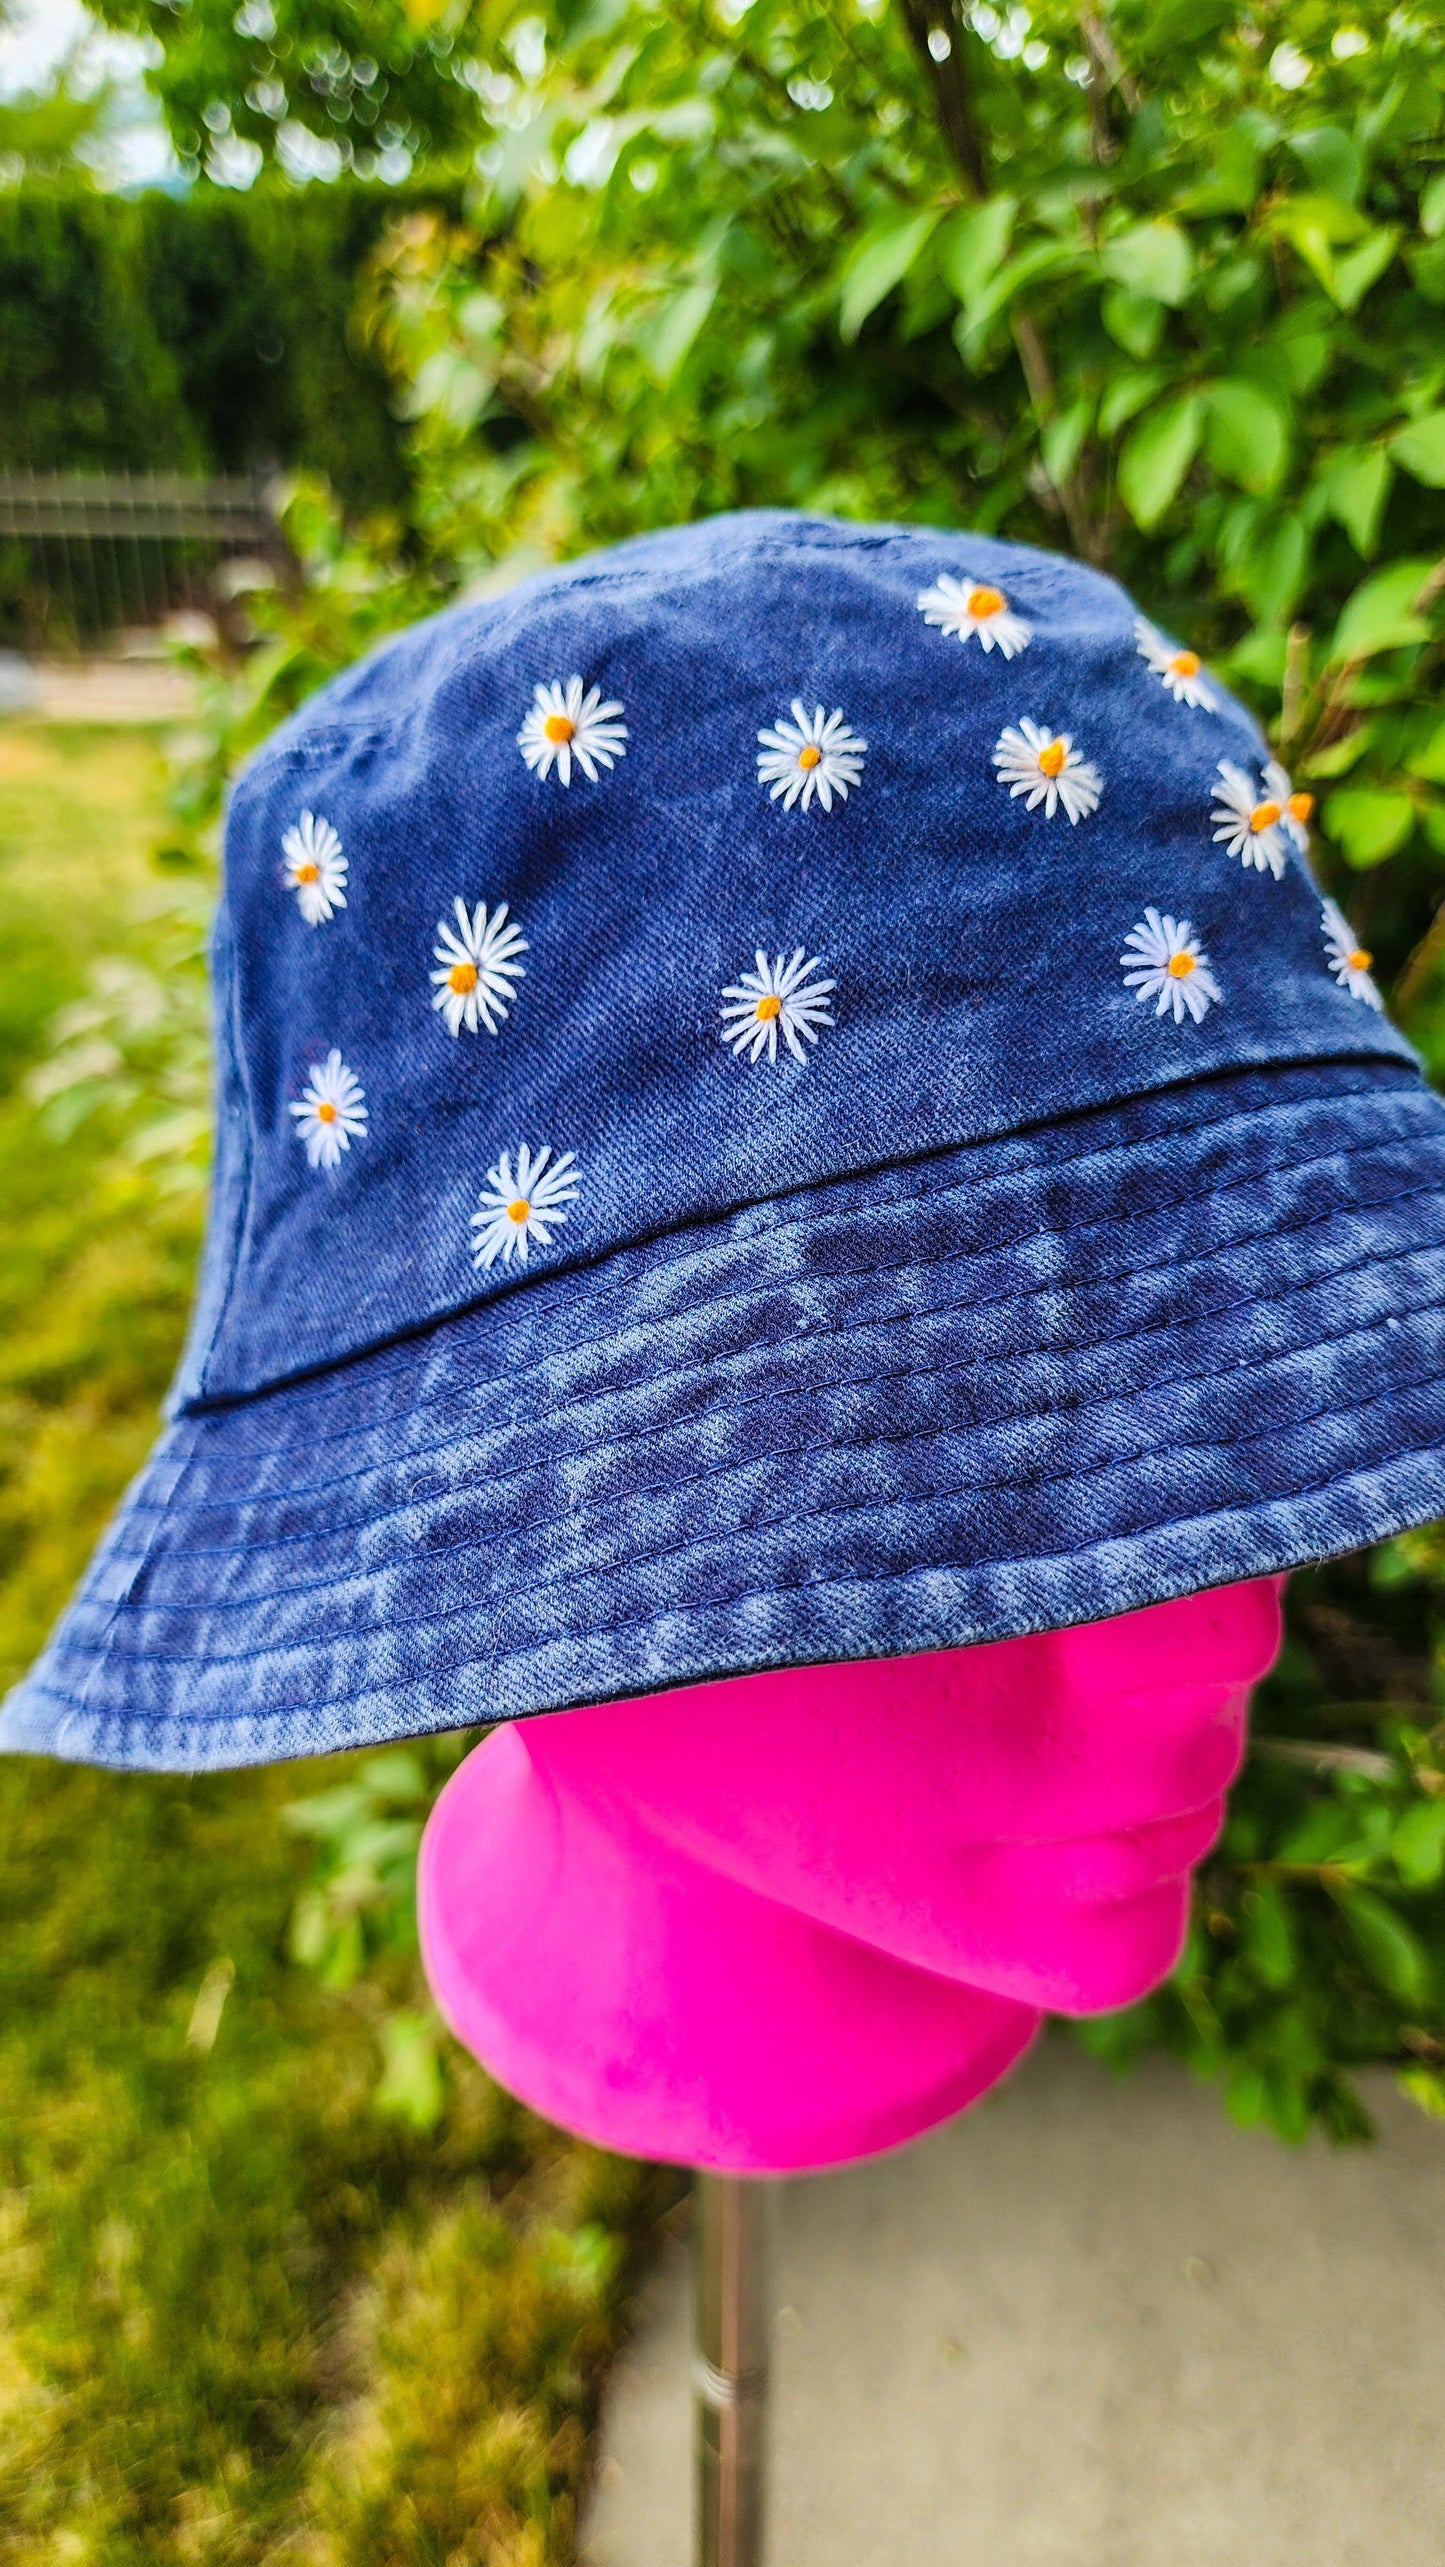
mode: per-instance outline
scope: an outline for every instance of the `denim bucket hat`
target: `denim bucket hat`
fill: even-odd
[[[639,539],[413,629],[329,686],[269,742],[235,788],[216,941],[218,1152],[208,1258],[169,1422],[44,1656],[4,1709],[0,1743],[122,1765],[197,1768],[292,1756],[783,1665],[935,1649],[1093,1619],[1356,1547],[1445,1510],[1445,1114],[1380,1010],[1366,955],[1307,869],[1308,808],[1219,683],[1088,568],[977,536],[759,513]]]

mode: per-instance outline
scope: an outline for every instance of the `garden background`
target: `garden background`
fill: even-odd
[[[1315,807],[1315,862],[1434,1072],[1445,1071],[1445,65],[1423,9],[1124,0],[1111,11],[916,0],[594,0],[545,12],[451,0],[105,0],[98,14],[132,33],[171,142],[164,186],[117,196],[93,176],[111,99],[79,69],[0,108],[0,466],[262,468],[282,475],[290,567],[250,566],[217,626],[179,642],[200,710],[179,732],[122,736],[15,719],[0,728],[1,1653],[7,1678],[27,1661],[148,1439],[182,1324],[204,1201],[207,1105],[203,947],[224,784],[250,745],[332,670],[416,615],[639,528],[745,504],[981,528],[1074,551],[1113,573],[1247,697]],[[565,2144],[499,2097],[439,2032],[418,1982],[408,1900],[418,1827],[457,1743],[198,1783],[6,1765],[0,1948],[0,2559],[566,2562],[593,2409],[638,2252],[674,2197],[659,2179]],[[1299,2143],[1363,2138],[1356,2069],[1386,2061],[1420,2109],[1445,2118],[1445,1540],[1430,1532],[1293,1583],[1290,1640],[1178,1973],[1160,1997],[1081,2036],[1116,2068],[1161,2043],[1218,2084],[1223,2109]],[[0,607],[21,642],[68,642],[33,560],[15,545],[0,560]]]

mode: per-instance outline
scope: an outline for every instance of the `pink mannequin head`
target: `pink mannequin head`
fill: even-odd
[[[453,1777],[429,1825],[420,1875],[423,1946],[435,1993],[454,2027],[502,2080],[553,2117],[606,2144],[740,2172],[829,2164],[917,2134],[992,2084],[1033,2036],[1042,2009],[1089,2014],[1133,2001],[1168,1972],[1185,1931],[1190,1868],[1213,1842],[1243,1746],[1249,1691],[1278,1650],[1280,1579],[1265,1579],[1062,1632],[922,1656],[771,1672],[551,1717],[498,1734]]]

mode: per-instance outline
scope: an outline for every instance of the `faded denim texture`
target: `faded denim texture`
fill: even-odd
[[[234,795],[217,943],[220,1145],[207,1268],[173,1417],[49,1649],[0,1719],[0,1744],[124,1764],[201,1767],[292,1755],[780,1664],[930,1649],[1090,1619],[1355,1546],[1445,1509],[1445,1119],[1398,1034],[1329,975],[1309,872],[1248,873],[1211,838],[1210,792],[1221,757],[1257,772],[1265,751],[1246,715],[1177,705],[1137,653],[1129,600],[1078,564],[971,537],[753,515],[644,539],[407,634],[317,697],[257,758]],[[528,942],[525,976],[500,1034],[451,1037],[430,1004],[435,930],[456,899],[508,903]],[[806,1064],[739,1061],[719,1041],[721,992],[754,958],[802,946],[835,982],[834,1017]],[[489,1167],[522,1143],[576,1152],[577,1200],[525,1269],[474,1270],[468,1224]],[[756,736],[797,698],[841,712],[869,746],[860,783],[833,811],[782,811],[756,782]],[[624,705],[627,753],[594,783],[531,775],[515,743],[536,683],[578,675]],[[1076,827],[1010,800],[989,763],[1001,729],[1026,715],[1069,733],[1104,774],[1101,808]],[[1157,1018],[1122,981],[1123,939],[1150,906],[1193,921],[1224,995],[1199,1026]],[[941,571],[994,578],[1035,629],[1012,663],[928,627],[914,601]],[[289,1108],[333,1046],[365,1086],[369,1128],[332,1173],[308,1168]],[[308,809],[339,830],[349,867],[345,908],[312,929],[281,878],[281,836]]]

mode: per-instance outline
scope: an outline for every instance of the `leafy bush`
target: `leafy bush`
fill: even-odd
[[[456,209],[457,197],[444,185],[406,190],[357,183],[302,191],[267,184],[248,195],[210,189],[117,200],[72,180],[0,189],[0,373],[7,391],[0,417],[0,469],[168,469],[214,473],[305,464],[325,473],[353,510],[399,507],[408,486],[384,371],[350,326],[358,279],[385,225],[404,208]]]

